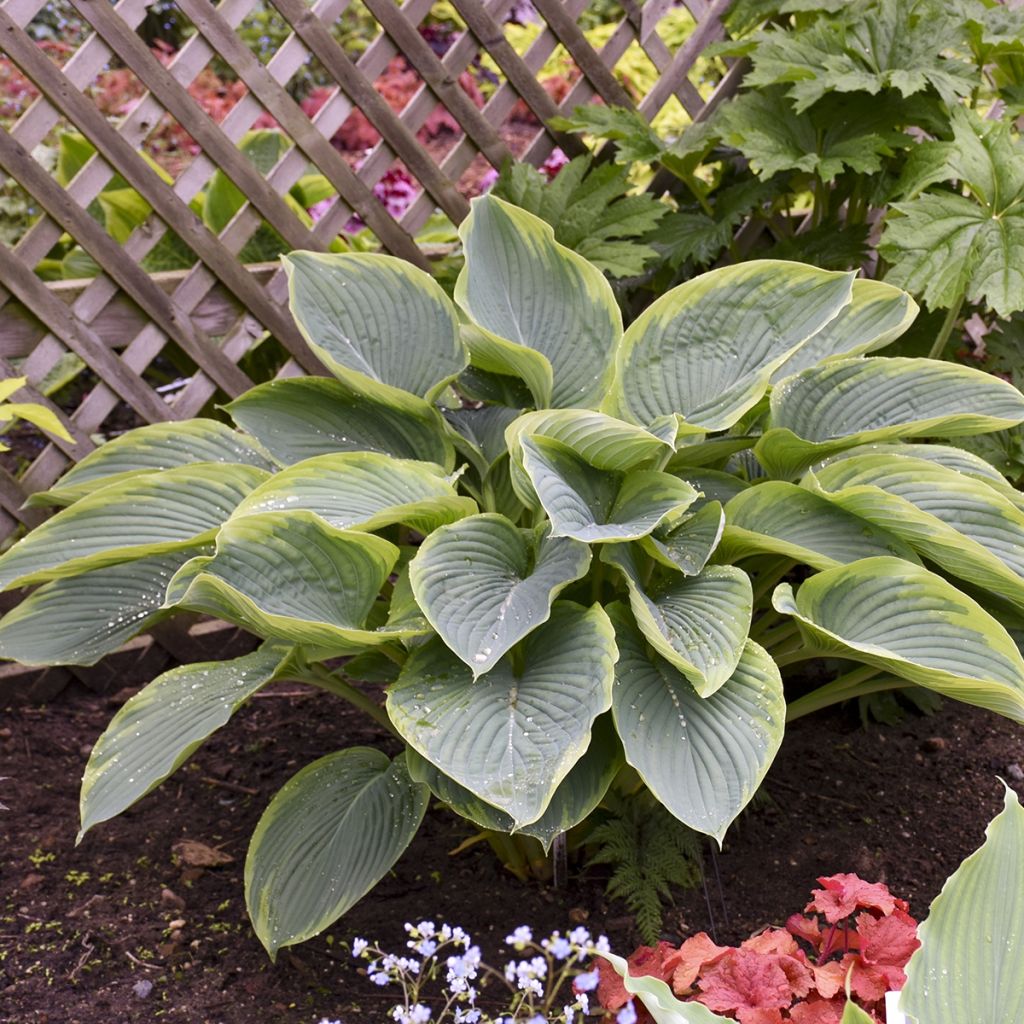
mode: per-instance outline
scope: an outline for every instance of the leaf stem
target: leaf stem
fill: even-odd
[[[793,559],[782,557],[767,564],[763,570],[757,574],[753,587],[753,599],[755,607],[766,595],[793,567],[797,563]]]
[[[811,646],[801,646],[794,650],[781,653],[773,653],[773,658],[779,668],[792,664],[811,659],[828,655],[830,652],[822,648]]]
[[[751,629],[751,637],[770,652],[774,648],[797,635],[799,628],[795,621],[789,620],[773,628],[765,630],[756,636],[755,630]]]
[[[882,670],[870,665],[862,665],[789,704],[786,719],[788,723],[822,709],[850,699],[888,690],[904,688],[909,685],[906,680],[882,675]]]
[[[388,716],[385,709],[351,683],[319,665],[307,665],[297,674],[301,679],[343,698],[353,705],[366,713],[393,735],[401,739],[400,735]]]
[[[939,359],[945,349],[965,300],[965,295],[962,291],[955,303],[950,306],[939,332],[928,354],[929,359]]]

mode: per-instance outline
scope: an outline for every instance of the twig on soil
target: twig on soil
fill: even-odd
[[[89,941],[91,938],[91,933],[87,932],[82,938],[81,943],[84,951],[76,965],[69,973],[67,977],[69,981],[73,981],[80,970],[84,967],[95,948],[95,945]]]
[[[254,788],[206,776],[201,776],[199,781],[212,786],[247,795],[259,795],[260,791]]]
[[[141,960],[125,949],[124,951],[129,960],[138,966],[148,970],[160,971],[164,969],[163,965],[159,964],[151,964]]]
[[[95,894],[79,906],[72,909],[65,915],[69,918],[75,918],[81,914],[92,905],[98,901],[102,901],[103,897],[101,894]]]

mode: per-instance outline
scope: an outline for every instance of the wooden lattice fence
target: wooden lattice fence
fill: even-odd
[[[579,24],[588,0],[532,0],[540,31],[521,57],[509,42],[505,23],[514,0],[451,0],[466,28],[439,55],[418,29],[435,6],[431,0],[360,0],[374,29],[355,58],[330,29],[352,4],[345,0],[176,0],[176,12],[194,29],[178,50],[161,58],[137,32],[147,13],[147,0],[70,0],[89,30],[83,41],[56,58],[38,45],[29,29],[47,6],[42,0],[0,0],[0,54],[38,93],[9,130],[0,127],[0,174],[16,180],[43,214],[14,246],[0,245],[0,377],[27,375],[29,383],[17,399],[45,402],[44,383],[72,352],[92,374],[74,410],[60,413],[76,443],[56,441],[43,447],[19,475],[0,468],[0,541],[45,514],[22,505],[29,494],[46,488],[118,421],[153,422],[193,417],[211,401],[238,395],[254,382],[239,362],[268,331],[287,352],[280,376],[320,370],[287,313],[285,280],[275,264],[244,265],[239,254],[257,231],[268,224],[288,247],[323,250],[356,215],[386,250],[423,266],[428,260],[413,238],[437,208],[457,224],[469,209],[459,178],[481,158],[495,168],[513,154],[540,165],[557,146],[570,156],[582,149],[578,139],[543,126],[555,115],[592,100],[635,107],[652,120],[674,97],[694,120],[705,117],[738,83],[738,66],[715,83],[692,81],[700,53],[720,36],[729,0],[684,0],[696,27],[674,50],[658,31],[667,16],[680,11],[680,0],[620,0],[621,18],[599,46],[590,42]],[[87,210],[117,174],[153,211],[124,241],[116,241]],[[80,133],[96,151],[63,188],[33,153],[60,125]],[[168,180],[139,151],[157,125],[171,120],[195,142],[194,157]],[[245,85],[240,97],[219,122],[205,113],[188,88],[217,59]],[[219,168],[245,196],[241,208],[217,234],[189,206]],[[99,266],[95,278],[45,283],[35,269],[66,232]],[[112,118],[98,107],[90,88],[112,63],[133,75],[141,96],[122,117]],[[339,198],[313,223],[285,200],[291,187],[312,169],[325,177]],[[285,40],[263,61],[238,30],[256,7],[273,11],[288,25]],[[238,148],[245,134],[270,118],[287,140],[283,152],[266,175]],[[380,138],[356,165],[331,142],[354,109],[360,110]],[[190,269],[151,275],[139,266],[170,231],[196,255]],[[397,218],[380,203],[373,189],[397,165],[415,182],[416,196]],[[658,73],[655,84],[639,99],[615,71],[626,52],[638,44]],[[395,110],[374,85],[398,55],[419,83],[402,109]],[[313,61],[327,79],[326,99],[311,115],[294,99],[288,83]],[[148,371],[172,349],[196,368],[171,395],[161,394]],[[443,153],[427,149],[416,135],[440,104],[456,129]],[[476,103],[459,79],[483,55],[489,56],[494,89]],[[566,90],[557,102],[537,78],[556,50],[571,68]],[[183,640],[167,633],[129,656],[147,666],[171,656]],[[523,104],[534,117],[529,133],[512,150],[504,127]]]

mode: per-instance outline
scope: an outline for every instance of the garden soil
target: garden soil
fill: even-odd
[[[390,740],[332,696],[280,683],[257,696],[172,779],[120,818],[96,828],[76,847],[78,783],[92,743],[127,692],[112,699],[70,690],[51,706],[7,708],[0,724],[0,912],[0,1020],[6,1024],[316,1024],[323,1016],[349,1024],[386,1024],[389,998],[357,971],[344,946],[355,934],[377,939],[393,950],[403,949],[403,922],[437,918],[469,928],[491,962],[503,961],[502,938],[518,923],[548,930],[584,922],[626,954],[638,941],[627,909],[604,898],[602,874],[573,865],[565,888],[518,881],[503,870],[484,842],[453,853],[471,834],[465,823],[436,806],[396,869],[332,930],[269,961],[246,922],[242,878],[247,839],[273,792],[302,765],[340,747],[363,744],[388,746]],[[852,708],[795,722],[765,783],[765,797],[733,827],[718,858],[705,857],[718,941],[735,941],[802,908],[818,875],[847,871],[887,883],[922,918],[948,873],[983,840],[984,826],[1001,805],[1000,775],[1011,781],[1024,777],[1024,730],[988,713],[949,703],[934,717],[912,717],[895,726],[862,728]],[[666,918],[666,938],[710,928],[708,903],[700,890],[681,892]]]

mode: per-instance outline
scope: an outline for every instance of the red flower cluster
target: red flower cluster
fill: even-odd
[[[715,1012],[745,1024],[841,1024],[848,976],[852,998],[876,1021],[884,1021],[884,992],[901,989],[905,981],[904,966],[919,945],[916,921],[909,915],[907,902],[893,897],[885,885],[868,883],[851,873],[820,878],[804,913],[791,915],[784,929],[770,927],[735,947],[719,946],[704,932],[689,938],[678,949],[667,942],[638,949],[628,960],[631,975],[657,977],[669,984],[678,997],[699,1002]],[[599,1001],[606,1010],[617,1011],[631,998],[608,961],[600,961]],[[638,1024],[653,1020],[639,1002],[636,1007]]]

